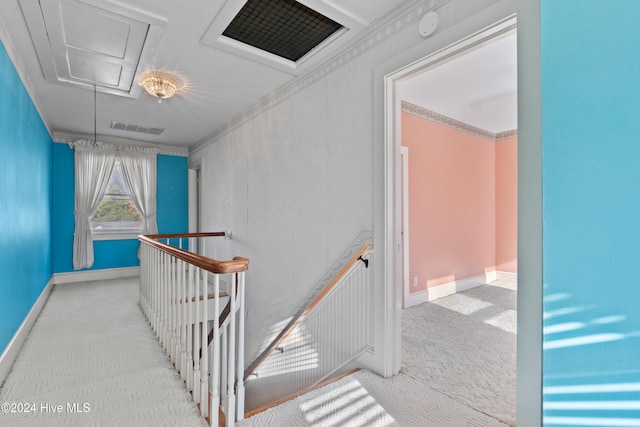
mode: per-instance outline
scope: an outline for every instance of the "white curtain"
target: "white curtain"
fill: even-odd
[[[156,204],[156,189],[157,185],[156,172],[156,155],[151,153],[144,153],[126,152],[119,154],[121,168],[123,176],[133,202],[138,211],[143,215],[144,222],[142,234],[158,234]]]
[[[91,235],[90,218],[96,211],[106,191],[113,169],[116,158],[116,152],[107,152],[75,146],[75,227],[73,251],[73,264],[74,270],[78,270],[91,267],[94,262],[93,240]]]

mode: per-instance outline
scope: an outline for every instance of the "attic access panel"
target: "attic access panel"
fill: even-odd
[[[312,50],[337,31],[341,29],[342,25],[304,5],[294,0],[248,0],[221,35],[295,62]]]
[[[138,7],[134,9],[130,6],[106,2],[99,7],[83,0],[18,0],[44,76],[47,81],[93,90],[94,82],[100,92],[130,97],[137,97],[141,90],[140,85],[134,84],[139,67],[144,66],[153,50],[159,44],[166,22],[154,15],[147,13]]]

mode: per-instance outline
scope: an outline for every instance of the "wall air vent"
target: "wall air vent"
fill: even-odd
[[[296,62],[343,27],[342,25],[306,6],[294,0],[248,0],[239,12],[226,28],[222,34],[224,36],[291,61]]]
[[[110,127],[113,129],[127,131],[142,133],[154,135],[159,135],[166,129],[162,128],[145,127],[133,124],[129,124],[121,122],[116,121],[112,121]]]

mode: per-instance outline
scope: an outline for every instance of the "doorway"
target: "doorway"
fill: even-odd
[[[385,255],[385,268],[389,282],[389,287],[393,286],[394,290],[388,289],[389,295],[393,294],[395,307],[399,307],[408,293],[406,288],[416,282],[406,275],[405,260],[407,251],[403,249],[406,238],[404,225],[403,191],[406,187],[403,183],[403,157],[401,151],[402,131],[402,97],[400,91],[402,83],[423,72],[433,70],[441,65],[449,63],[464,55],[477,50],[496,41],[513,35],[516,30],[516,18],[512,17],[496,24],[480,33],[473,34],[449,47],[441,50],[427,57],[400,68],[384,77],[385,89],[385,185],[385,248],[392,248],[387,250]],[[436,285],[446,285],[453,282],[454,292],[458,286],[454,277]],[[396,338],[395,343],[400,347],[400,337]],[[409,151],[413,157],[414,153],[410,146]],[[401,334],[398,326],[395,333]],[[398,368],[401,362],[396,359]],[[413,186],[409,181],[409,189]],[[512,349],[515,351],[515,342]]]
[[[403,308],[409,307],[495,281],[515,289],[517,277],[517,88],[516,35],[514,31],[495,37],[430,68],[416,73],[398,82],[397,95],[400,99],[400,137],[402,185],[401,227],[403,270]],[[406,150],[412,153],[408,163]]]

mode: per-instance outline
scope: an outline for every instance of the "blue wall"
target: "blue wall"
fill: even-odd
[[[54,162],[54,191],[53,214],[55,227],[53,232],[54,242],[53,268],[55,273],[73,272],[72,252],[73,248],[74,218],[74,151],[64,144],[54,144],[53,152]],[[158,227],[160,233],[173,233],[188,232],[188,161],[186,157],[157,155],[157,195]],[[128,240],[110,240],[94,241],[94,266],[89,270],[138,266],[137,250],[139,245],[136,239]]]
[[[2,279],[0,283],[0,353],[4,350],[52,275],[51,219],[52,181],[52,143],[47,130],[23,85],[4,48],[0,45],[0,269]]]
[[[640,1],[612,0],[605,3],[579,0],[542,0],[542,25],[543,257],[544,270],[543,404],[545,425],[607,426],[640,425],[640,262],[640,57],[637,46],[640,35]]]

